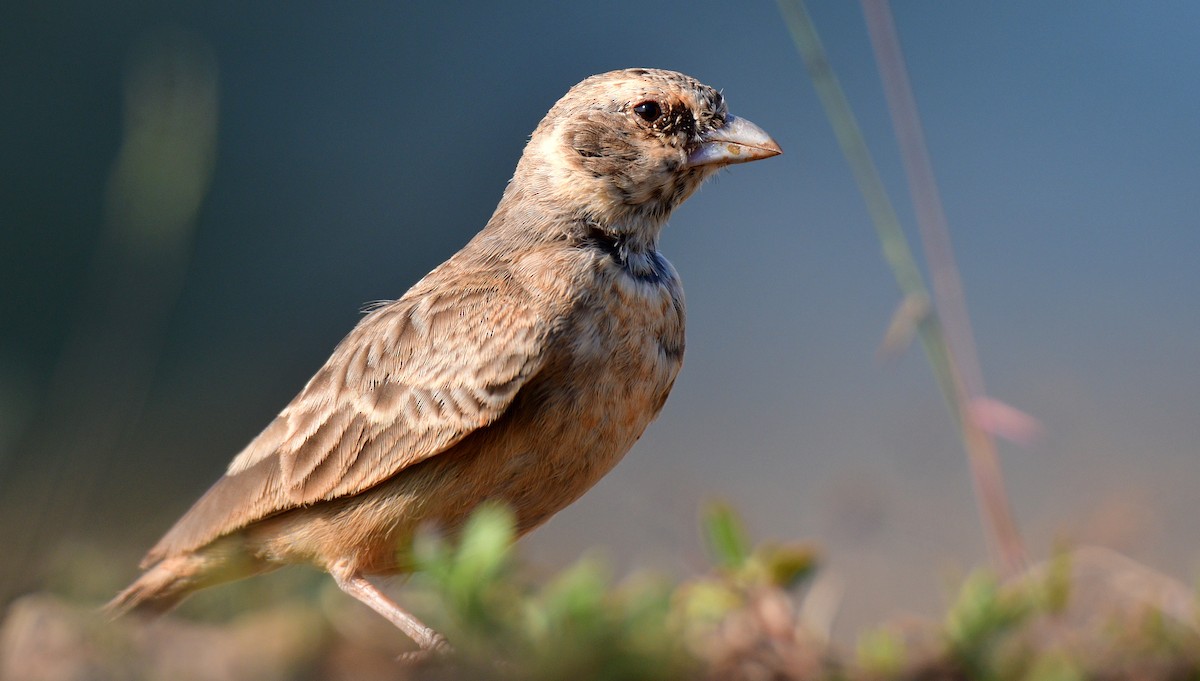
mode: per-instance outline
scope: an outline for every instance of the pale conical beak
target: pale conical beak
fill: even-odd
[[[704,135],[702,143],[688,155],[687,167],[695,167],[709,165],[721,166],[758,160],[782,154],[781,148],[764,130],[747,120],[732,115],[728,115],[724,126],[711,131]]]

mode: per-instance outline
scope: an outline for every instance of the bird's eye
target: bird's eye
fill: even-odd
[[[647,122],[652,122],[656,120],[663,114],[660,106],[657,102],[650,100],[638,104],[633,107],[634,113]]]

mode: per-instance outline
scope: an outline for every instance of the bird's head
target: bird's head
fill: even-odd
[[[579,83],[554,105],[532,135],[510,186],[528,200],[568,212],[571,220],[584,221],[615,236],[653,244],[670,213],[721,167],[770,157],[782,153],[778,145],[760,127],[729,113],[722,93],[681,73],[651,69],[627,69],[593,76]]]

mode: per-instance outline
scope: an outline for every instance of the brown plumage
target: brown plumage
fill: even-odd
[[[344,590],[386,616],[427,650],[445,642],[385,597],[363,576],[407,571],[407,547],[418,524],[434,523],[451,532],[485,499],[507,503],[516,513],[520,533],[530,531],[583,494],[618,462],[662,408],[681,364],[684,347],[684,298],[676,271],[657,251],[658,234],[671,212],[721,166],[777,155],[780,148],[758,127],[729,114],[720,93],[680,73],[635,68],[592,76],[571,89],[538,125],[492,218],[475,238],[396,301],[380,305],[361,320],[294,400],[231,463],[226,473],[149,552],[141,566],[147,571],[109,604],[110,610],[166,610],[199,588],[302,561],[327,569]]]

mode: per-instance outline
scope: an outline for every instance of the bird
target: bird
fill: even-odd
[[[678,72],[637,67],[587,77],[569,90],[536,126],[490,220],[467,244],[398,299],[374,305],[291,402],[229,464],[226,471],[145,555],[140,576],[105,606],[113,616],[135,611],[160,615],[197,590],[297,563],[312,564],[330,574],[339,588],[389,620],[426,652],[450,649],[446,638],[400,606],[369,579],[412,572],[412,538],[426,524],[453,535],[480,504],[499,503],[511,508],[521,537],[579,498],[622,459],[662,409],[681,366],[685,347],[685,303],[679,273],[658,251],[659,235],[673,210],[724,166],[763,159],[783,153],[764,129],[729,112],[722,92]]]

